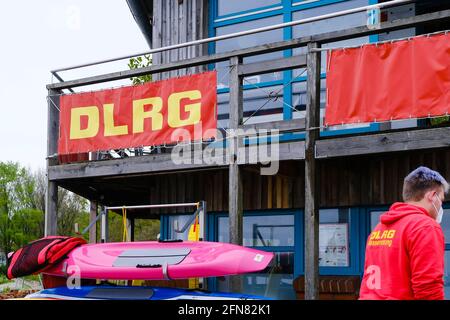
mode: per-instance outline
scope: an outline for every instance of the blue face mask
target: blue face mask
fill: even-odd
[[[433,206],[435,209],[437,214],[436,218],[436,222],[440,224],[442,220],[443,215],[443,211],[442,204],[439,210],[437,208],[433,202],[432,201]],[[440,201],[439,197],[436,195],[438,194],[434,195],[437,197],[439,201]]]

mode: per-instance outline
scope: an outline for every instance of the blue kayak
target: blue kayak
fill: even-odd
[[[25,298],[32,299],[49,299],[72,300],[96,300],[100,299],[105,300],[272,300],[268,297],[235,293],[213,292],[200,290],[181,289],[158,287],[134,286],[115,286],[100,285],[96,286],[83,286],[79,289],[70,289],[66,287],[60,287],[42,290],[38,292],[29,295]]]

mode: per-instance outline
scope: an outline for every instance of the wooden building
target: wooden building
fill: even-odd
[[[428,119],[415,119],[341,127],[316,129],[321,126],[325,101],[325,53],[313,49],[321,47],[342,47],[402,38],[450,29],[450,6],[447,1],[431,1],[425,0],[382,9],[380,28],[366,26],[367,15],[365,11],[344,16],[154,54],[152,67],[57,83],[49,85],[48,170],[48,189],[46,213],[46,234],[56,233],[56,187],[62,187],[81,195],[99,206],[112,206],[195,202],[203,199],[207,204],[207,240],[231,242],[275,252],[276,257],[270,269],[260,274],[208,280],[208,288],[220,290],[237,290],[285,299],[306,298],[355,298],[364,266],[364,254],[366,238],[382,212],[394,202],[401,201],[403,178],[411,171],[421,165],[431,167],[450,180],[450,130],[448,121],[436,126]],[[144,156],[133,150],[120,159],[110,159],[104,154],[92,153],[80,161],[71,162],[57,157],[57,141],[59,124],[58,97],[68,89],[101,82],[107,89],[109,81],[152,73],[158,79],[196,73],[208,69],[216,69],[218,73],[218,128],[277,129],[281,132],[279,168],[275,175],[261,175],[262,163],[226,160],[218,164],[196,163],[174,164],[170,158],[171,147],[158,146]],[[127,0],[129,6],[151,49],[302,19],[379,3],[372,0],[269,0],[253,1],[217,0]],[[192,212],[181,208],[130,211],[128,219],[161,217],[161,236],[166,238],[187,237],[173,232],[174,221],[185,222]],[[446,257],[450,257],[450,202],[444,204],[445,213],[442,225],[447,238]],[[337,235],[341,252],[333,255],[323,250],[323,243]],[[445,285],[450,297],[450,260],[446,261]],[[96,205],[92,205],[92,219],[97,215]]]

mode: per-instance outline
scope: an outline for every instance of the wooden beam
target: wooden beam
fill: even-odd
[[[241,146],[242,139],[236,136],[229,140],[228,149],[230,165],[229,166],[229,235],[230,243],[241,245],[243,244],[243,190],[241,172],[238,162],[238,151]],[[242,58],[234,57],[230,59],[230,100],[229,105],[230,121],[229,126],[231,130],[237,130],[242,123],[243,119],[243,89],[242,82],[243,78],[238,74],[242,63]],[[242,292],[243,283],[241,277],[233,276],[230,281],[231,290],[235,292]]]
[[[320,52],[310,52],[318,47],[317,43],[308,43],[307,70],[308,74],[307,81],[306,125],[305,148],[305,230],[305,300],[312,300],[319,299],[319,266],[318,262],[319,254],[319,202],[320,190],[318,172],[318,164],[315,158],[315,148],[320,132],[320,81],[321,57]]]
[[[235,244],[242,245],[242,210],[243,206],[242,199],[242,183],[238,157],[241,139],[235,137],[230,140],[228,149],[229,155],[229,194],[230,242]],[[230,66],[231,70],[230,75],[230,102],[229,106],[230,110],[230,122],[229,126],[231,130],[237,130],[242,123],[243,115],[243,95],[242,78],[239,71],[243,59],[237,57],[233,57],[230,62]]]
[[[63,164],[49,167],[48,172],[49,181],[62,181],[70,179],[76,179],[98,177],[109,177],[126,176],[149,174],[158,174],[177,171],[177,173],[185,171],[196,170],[206,170],[224,168],[230,165],[229,159],[225,156],[221,157],[215,155],[198,158],[199,162],[198,165],[192,161],[190,164],[177,164],[173,162],[169,154],[155,154],[157,155],[142,156],[104,161],[95,161],[67,164]],[[304,141],[293,141],[279,144],[279,160],[300,160],[304,159]],[[249,164],[249,157],[238,157],[238,164]],[[248,155],[248,146],[244,152]]]
[[[174,70],[203,65],[224,61],[236,56],[243,57],[258,55],[307,45],[310,42],[326,43],[376,34],[432,23],[450,19],[450,10],[429,13],[417,16],[400,19],[390,22],[385,22],[377,29],[370,29],[366,26],[357,27],[310,36],[272,43],[239,50],[188,59],[181,61],[169,63],[162,65],[155,65],[143,68],[132,70],[128,70],[89,77],[58,83],[48,84],[46,89],[64,89],[129,78],[150,74],[160,73]]]
[[[419,129],[409,130],[398,132],[379,133],[361,136],[341,137],[330,139],[325,139],[317,141],[316,148],[316,158],[322,159],[329,158],[381,153],[406,151],[427,149],[442,148],[450,147],[450,127],[439,127],[441,128]]]
[[[57,235],[57,213],[58,191],[58,186],[55,181],[50,181],[48,173],[50,166],[57,163],[57,146],[59,134],[59,104],[60,99],[59,97],[60,91],[54,90],[49,90],[47,99],[48,105],[47,138],[47,184],[45,208],[45,225],[44,236]]]
[[[195,156],[189,163],[174,163],[170,154],[156,154],[154,155],[133,157],[103,161],[94,161],[79,163],[66,164],[49,167],[49,180],[58,180],[78,178],[106,176],[125,175],[155,172],[164,172],[206,168],[211,167],[217,167],[226,166],[227,164],[223,157],[213,157],[207,159],[214,160],[214,164],[205,163],[201,154],[200,157]],[[197,164],[197,159],[199,164]]]
[[[397,152],[427,149],[445,148],[450,146],[450,127],[441,127],[440,128],[420,129],[371,134],[360,136],[336,137],[321,139],[316,142],[316,158],[320,159],[392,152]],[[96,161],[57,165],[48,167],[48,178],[50,182],[93,177],[106,177],[149,174],[160,174],[174,171],[205,170],[229,166],[229,161],[224,157],[200,158],[200,164],[176,164],[171,161],[170,154],[158,154],[146,156],[134,157],[104,161]],[[279,155],[280,161],[289,160],[305,160],[305,140],[279,143]],[[248,128],[251,126],[270,129],[271,123],[263,124],[240,126]],[[289,122],[302,119],[288,120],[285,128],[295,130],[296,124]],[[249,164],[248,158],[238,157],[239,164]],[[215,160],[207,163],[204,159]]]

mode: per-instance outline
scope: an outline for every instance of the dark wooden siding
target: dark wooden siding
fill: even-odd
[[[183,43],[208,37],[208,0],[153,0],[153,7],[152,32],[152,48],[157,48],[176,44]],[[153,54],[153,64],[155,65],[178,61],[207,54],[207,45],[200,45]],[[173,77],[206,70],[205,68],[193,68],[189,70],[178,70],[168,73],[154,75],[154,80],[164,79],[169,77]]]
[[[320,200],[321,207],[332,207],[378,205],[387,205],[401,200],[403,179],[409,172],[421,165],[427,166],[440,172],[446,179],[450,180],[450,149],[442,150],[402,153],[333,159],[320,161],[320,181],[321,185]],[[213,170],[180,172],[175,173],[127,177],[114,177],[84,181],[79,183],[62,186],[81,195],[92,188],[102,191],[104,203],[109,205],[140,204],[152,204],[206,201],[208,211],[228,211],[228,169],[218,169]],[[273,176],[260,176],[258,166],[242,166],[244,210],[254,210],[304,208],[304,163],[300,161],[285,161],[280,163],[279,173]],[[182,208],[178,208],[164,213],[180,213],[191,211]],[[162,210],[155,210],[150,213],[162,213]],[[149,214],[150,212],[139,211],[139,214]]]
[[[439,171],[445,178],[450,179],[450,149],[445,151],[423,152],[343,159],[326,160],[321,162],[320,169],[321,190],[320,197],[321,207],[357,206],[362,205],[385,205],[401,200],[403,179],[411,171],[420,165],[424,165]],[[304,181],[303,162],[295,161],[281,162],[279,174],[272,176],[260,176],[258,166],[245,166],[243,170],[244,210],[303,208],[304,204]],[[151,203],[176,202],[194,202],[200,200],[207,200],[208,211],[226,211],[228,204],[228,170],[220,170],[193,172],[154,176],[150,180],[151,190],[160,189],[161,198],[157,199],[158,192],[149,198]],[[170,192],[170,199],[166,196]]]

